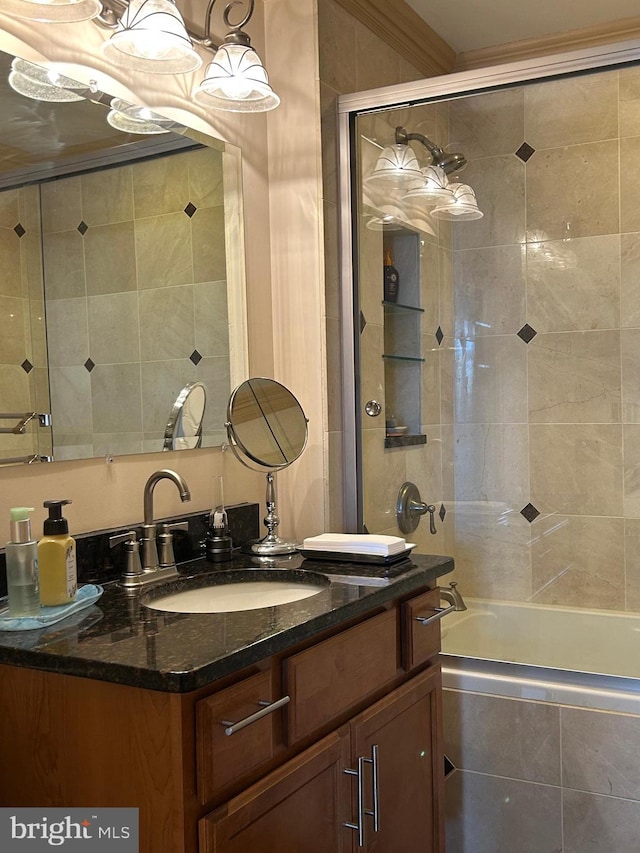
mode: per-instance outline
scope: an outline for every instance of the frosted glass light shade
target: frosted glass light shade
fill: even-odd
[[[14,58],[11,64],[11,70],[8,78],[9,86],[21,95],[35,100],[60,103],[81,101],[85,98],[78,94],[78,90],[84,87],[76,81],[58,74],[54,70],[45,68],[22,59]]]
[[[250,46],[242,44],[223,43],[217,51],[212,61],[207,67],[204,78],[194,91],[194,100],[204,106],[212,106],[222,110],[237,112],[263,112],[276,108],[281,100],[269,85],[267,73],[257,53]]]
[[[453,200],[450,202],[444,202],[436,207],[431,211],[431,215],[436,218],[458,221],[479,219],[483,217],[483,213],[479,210],[473,189],[468,184],[455,184],[452,186],[453,192]]]
[[[3,13],[30,20],[54,23],[79,22],[94,18],[103,10],[99,0],[2,0],[1,9]]]
[[[182,17],[172,0],[131,0],[111,38],[102,44],[102,52],[108,60],[121,67],[144,72],[173,74],[190,72],[199,68],[202,62],[189,37]]]
[[[423,176],[416,157],[411,148],[405,144],[394,144],[383,149],[371,174],[366,178],[366,182],[374,186],[413,188],[423,182]]]
[[[434,165],[429,165],[421,169],[422,175],[422,184],[409,190],[405,195],[405,199],[416,202],[435,203],[444,200],[453,201],[453,192],[449,185],[448,179],[444,171],[441,167]]]
[[[114,98],[110,103],[111,108],[107,116],[108,123],[114,128],[125,133],[151,135],[167,133],[176,126],[175,122],[160,115],[147,108],[131,104],[122,99]]]

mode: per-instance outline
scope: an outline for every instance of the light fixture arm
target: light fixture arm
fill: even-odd
[[[444,155],[443,150],[433,142],[425,135],[418,133],[408,133],[405,128],[400,126],[396,128],[395,140],[397,144],[407,145],[409,141],[418,141],[428,150],[432,157],[433,165],[439,165]]]

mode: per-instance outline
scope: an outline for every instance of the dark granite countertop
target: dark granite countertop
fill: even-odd
[[[89,608],[47,628],[21,632],[0,632],[0,663],[26,667],[170,692],[189,692],[268,657],[430,583],[454,569],[451,557],[418,554],[391,567],[304,560],[298,554],[272,561],[268,568],[261,561],[245,556],[217,566],[198,560],[180,567],[181,578],[143,592],[127,593],[116,583],[105,584],[103,597]],[[239,612],[196,614],[170,613],[146,607],[144,601],[163,593],[232,580],[260,580],[266,571],[271,578],[276,571],[282,580],[306,578],[307,573],[321,575],[322,591],[310,597],[293,603]]]

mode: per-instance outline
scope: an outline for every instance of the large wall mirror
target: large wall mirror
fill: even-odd
[[[196,142],[186,129],[174,125],[164,134],[133,133],[126,117],[107,120],[112,99],[79,88],[80,99],[65,104],[18,94],[8,83],[13,57],[0,53],[0,415],[0,466],[44,459],[65,460],[164,450],[167,423],[184,387],[200,382],[207,390],[200,446],[216,446],[225,441],[225,412],[230,390],[247,377],[247,362],[240,150],[226,143],[201,135]],[[10,431],[18,421],[4,415],[51,412],[50,426],[34,417],[19,435]]]

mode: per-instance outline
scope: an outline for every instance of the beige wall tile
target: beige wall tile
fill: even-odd
[[[47,329],[49,364],[56,367],[83,365],[89,356],[89,348],[86,299],[80,298],[54,300],[50,303],[47,310]]]
[[[615,851],[635,851],[640,833],[640,804],[635,801],[568,790],[563,791],[563,819],[564,853],[600,853],[604,850]]]
[[[542,239],[557,239],[617,233],[619,229],[618,141],[605,141],[537,151],[526,164],[527,240],[536,242]],[[607,163],[607,168],[603,170],[603,163]]]
[[[356,40],[357,22],[337,3],[332,0],[324,0],[318,4],[318,33],[319,61],[323,82],[339,93],[354,92],[358,90],[357,81],[357,63],[359,56],[357,52]]]
[[[140,361],[140,341],[138,307],[138,293],[128,292],[89,297],[87,301],[88,314],[89,353],[95,364],[131,363]]]
[[[561,708],[562,749],[562,769],[564,786],[582,791],[640,800],[640,717],[574,708]],[[640,829],[640,810],[638,816]]]
[[[31,344],[31,353],[29,357],[34,366],[42,368],[46,367],[47,363],[47,358],[45,320],[45,310],[43,301],[39,300],[29,300],[28,303],[28,322],[30,329],[25,333]]]
[[[63,231],[71,231],[76,229],[82,220],[82,205],[81,182],[80,177],[73,177],[44,183],[40,187],[41,201],[42,231],[47,234]]]
[[[82,210],[84,222],[88,225],[93,226],[133,220],[134,216],[133,211],[133,165],[124,167],[86,173],[81,176]],[[136,169],[142,164],[137,164]]]
[[[620,156],[620,232],[633,232],[640,231],[640,212],[638,208],[638,192],[640,192],[640,135],[620,140],[619,146]]]
[[[171,410],[178,394],[187,382],[196,380],[196,368],[188,358],[149,362],[143,362],[141,366],[143,427],[145,433],[156,432],[163,434]]]
[[[560,788],[464,771],[456,771],[446,781],[447,850],[453,853],[493,853],[516,850],[520,853],[558,853],[562,848],[561,797]]]
[[[191,219],[192,246],[193,256],[193,282],[226,280],[225,229],[224,207],[215,207],[198,209]]]
[[[19,297],[26,295],[23,291],[20,240],[12,228],[6,228],[0,227],[0,268],[2,272],[0,279],[0,296]]]
[[[154,288],[193,283],[192,239],[191,234],[192,227],[188,217],[183,212],[135,220],[135,249],[138,289]],[[209,272],[202,280],[208,281],[218,279]]]
[[[474,189],[479,207],[485,216],[480,220],[452,223],[453,249],[461,249],[514,244],[523,242],[525,233],[525,165],[516,157],[510,155],[486,158],[470,162],[461,175],[462,182],[470,184]]]
[[[45,234],[43,240],[43,260],[46,271],[46,280],[45,284],[47,301],[52,300],[79,297],[84,297],[86,293],[86,285],[83,236],[76,230]]]
[[[631,67],[618,70],[619,86],[619,137],[636,136],[640,135],[640,74],[637,67]]]
[[[54,436],[61,434],[92,433],[91,379],[89,372],[82,366],[69,366],[67,367],[49,367]]]
[[[12,229],[20,220],[20,210],[18,197],[19,189],[8,189],[0,192],[0,228]],[[26,223],[22,225],[26,228]]]
[[[335,90],[321,82],[320,87],[320,103],[322,127],[322,157],[323,179],[323,198],[325,202],[330,202],[337,205],[339,201],[338,172],[337,106],[337,96]],[[335,245],[338,232],[337,220],[333,227],[327,227],[325,231],[325,241]]]
[[[524,123],[524,88],[514,88],[485,95],[479,95],[452,101],[449,106],[449,130],[452,138],[455,142],[456,150],[461,149],[468,159],[500,155],[514,154],[526,138]]]
[[[527,320],[538,333],[562,331],[618,328],[620,323],[620,238],[617,234],[575,239],[529,243],[527,247]],[[624,259],[621,278],[625,279]],[[631,270],[627,266],[627,280]],[[631,253],[627,251],[629,262]]]
[[[224,202],[224,197],[222,153],[213,148],[205,148],[174,156],[186,158],[188,170],[188,200],[198,208],[205,207],[222,206]]]
[[[623,452],[624,474],[624,517],[640,517],[640,424],[624,424],[623,429]]]
[[[93,429],[98,433],[136,432],[142,430],[140,363],[126,364],[96,365],[91,374],[91,386]]]
[[[531,525],[532,537],[531,547],[532,563],[533,598],[535,603],[604,609],[624,610],[625,590],[624,542],[624,522],[622,518],[553,515],[538,517]]]
[[[453,378],[455,391],[455,419],[457,423],[516,423],[521,424],[527,422],[527,346],[517,335],[494,335],[477,338],[473,340],[463,339],[456,342],[455,374]]]
[[[441,404],[440,397],[441,363],[439,347],[435,338],[431,335],[423,336],[422,353],[424,360],[422,368],[422,379],[421,416],[423,425],[432,424],[439,425]]]
[[[34,299],[44,299],[43,269],[43,245],[40,233],[36,232],[27,232],[20,241],[20,248],[22,269],[23,289]],[[26,289],[24,285],[26,279]]]
[[[466,770],[527,781],[560,785],[560,708],[549,704],[524,701],[452,690],[443,690],[444,751],[458,770]]]
[[[626,582],[626,595],[625,608],[630,611],[640,611],[640,518],[625,518],[624,523],[625,574]]]
[[[618,132],[618,82],[616,73],[582,75],[528,86],[524,89],[525,140],[536,149],[545,149],[615,138]]]
[[[529,427],[531,492],[531,502],[543,513],[555,512],[578,515],[599,515],[605,507],[608,516],[622,517],[622,429],[621,425],[597,424],[574,424],[550,425],[534,424]]]
[[[638,373],[640,366],[640,329],[622,329],[621,334],[622,406],[623,423],[640,423],[640,388],[637,381]]]
[[[395,50],[364,26],[357,24],[355,36],[356,52],[356,91],[360,91],[377,88],[397,82],[399,78],[399,56]]]
[[[616,331],[589,331],[585,332],[566,332],[551,334],[538,334],[528,345],[529,420],[533,423],[615,423],[621,420],[620,332]]]
[[[513,509],[518,512],[529,501],[529,484],[528,429],[525,424],[475,424],[455,425],[455,440],[454,463],[456,473],[455,497],[457,501],[482,501],[499,502],[504,509]]]
[[[453,252],[454,301],[455,311],[455,333],[457,337],[474,338],[484,335],[515,334],[525,323],[525,246],[517,245],[482,248]]]
[[[183,156],[167,156],[137,163],[133,172],[133,193],[135,218],[152,217],[183,211],[189,200],[189,179],[188,160]]]
[[[112,434],[104,433],[94,433],[92,437],[92,455],[104,457],[108,455],[118,456],[139,453],[143,453],[143,441],[140,433],[132,433],[128,434],[116,433]]]
[[[328,398],[327,403],[327,421],[328,429],[335,432],[341,429],[343,424],[342,393],[341,356],[341,325],[340,320],[333,318],[326,318],[326,353]]]
[[[531,570],[529,548],[530,535],[529,524],[518,511],[499,501],[478,502],[457,500],[453,506],[448,508],[445,533],[446,553],[455,556],[455,579],[466,596],[502,600],[527,601],[531,594]]]
[[[620,312],[621,326],[624,328],[640,326],[640,233],[635,232],[620,235],[621,294],[620,299]]]
[[[207,391],[207,402],[204,415],[203,424],[204,433],[209,436],[214,435],[219,438],[218,445],[228,441],[224,425],[227,420],[227,402],[232,389],[230,385],[229,358],[224,356],[202,358],[195,370],[195,379],[204,383]]]
[[[0,336],[0,364],[20,364],[29,353],[30,347],[25,339],[26,325],[28,321],[28,313],[25,317],[25,302],[28,310],[28,302],[21,298],[17,298],[0,296],[0,328],[2,332]]]
[[[363,432],[363,463],[362,470],[364,486],[364,521],[369,531],[378,531],[395,526],[395,509],[398,491],[406,479],[407,451],[401,448],[384,450],[384,422],[379,429],[368,429]]]
[[[88,228],[83,238],[86,270],[86,287],[88,296],[136,290],[136,243],[134,235],[134,222],[128,221]],[[161,254],[160,248],[163,244],[159,242],[158,253]]]
[[[195,344],[194,300],[193,286],[185,285],[181,287],[161,288],[143,291],[139,294],[140,330],[140,349],[142,361],[152,361],[188,358],[194,350]]]
[[[360,337],[361,353],[360,376],[361,399],[364,404],[370,400],[375,400],[382,405],[382,413],[377,417],[362,416],[362,425],[364,430],[378,430],[384,427],[386,399],[385,393],[384,364],[382,357],[383,345],[383,327],[367,323]]]
[[[225,281],[211,281],[194,285],[193,289],[194,299],[195,327],[195,345],[201,355],[206,356],[228,356],[229,348],[228,317],[227,304],[227,286]]]

